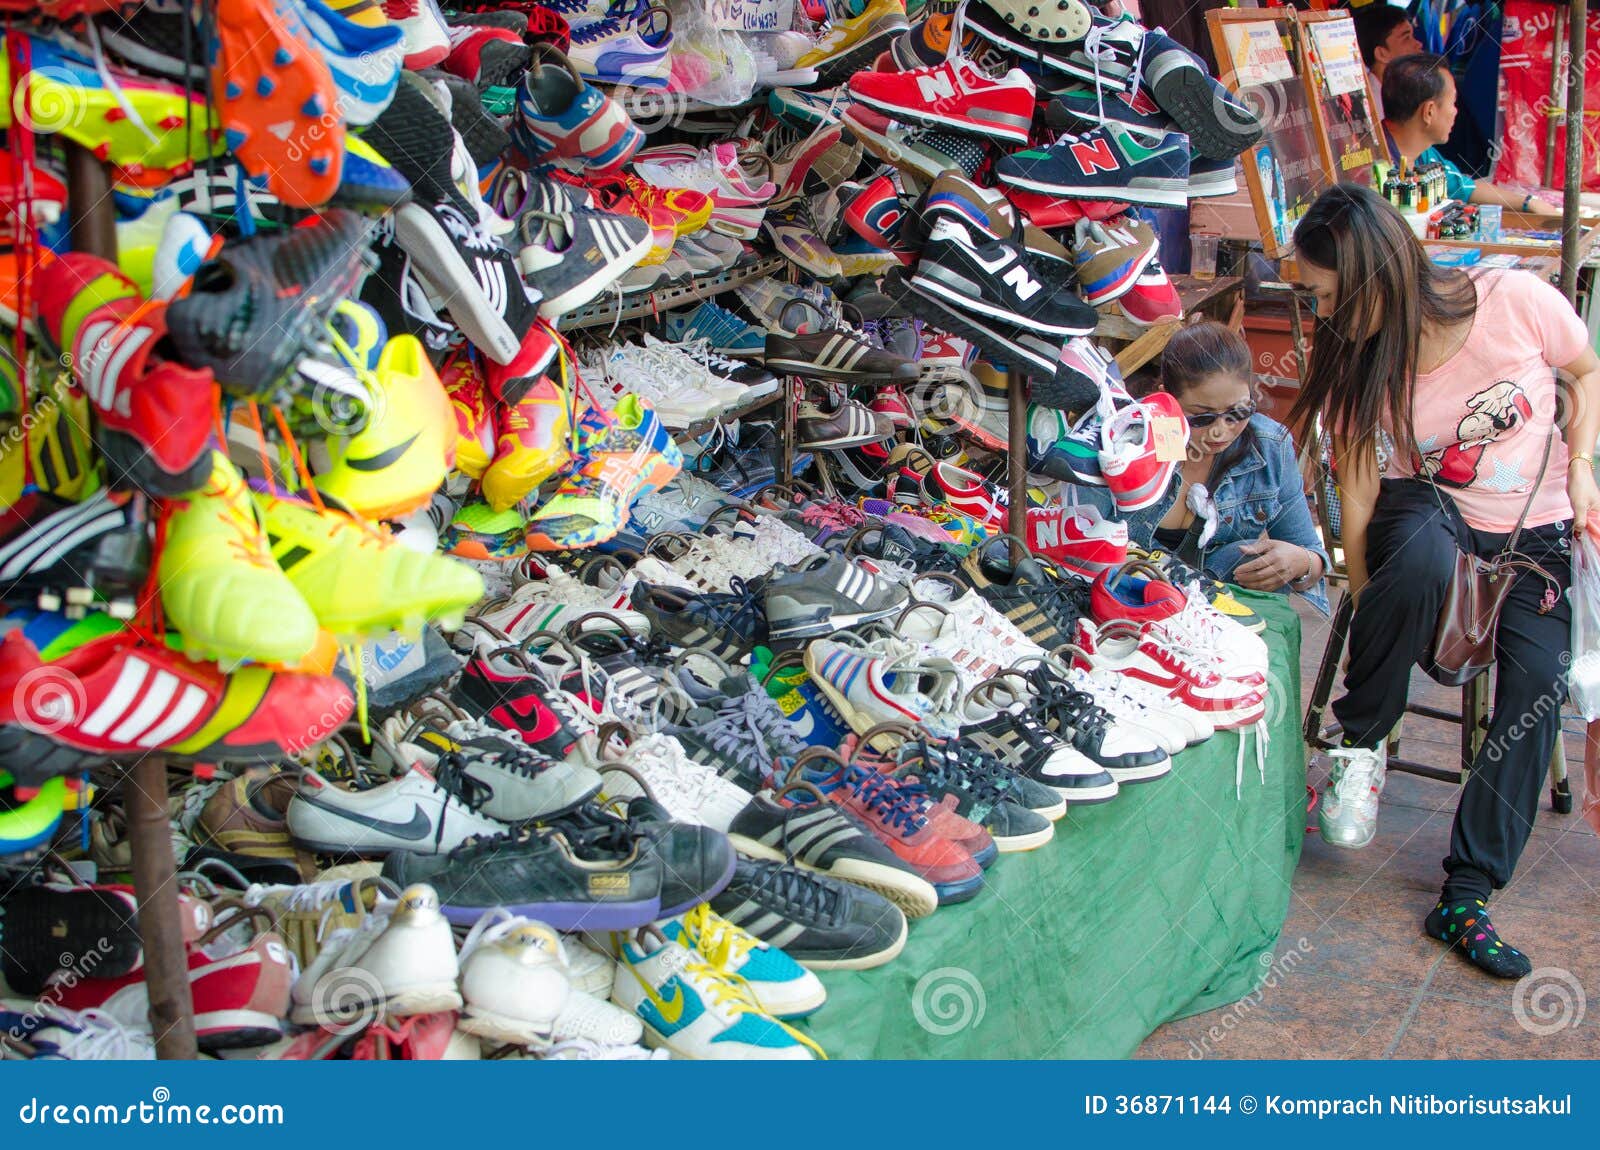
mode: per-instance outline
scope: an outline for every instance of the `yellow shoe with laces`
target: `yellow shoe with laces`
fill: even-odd
[[[665,937],[692,950],[727,975],[742,979],[761,1008],[778,1020],[805,1017],[824,1006],[827,993],[817,976],[781,951],[713,912],[709,904],[703,904],[662,924]]]

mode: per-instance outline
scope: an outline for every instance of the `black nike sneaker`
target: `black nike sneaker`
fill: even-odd
[[[371,265],[369,221],[344,208],[323,211],[317,224],[228,243],[217,258],[203,263],[195,274],[190,294],[171,303],[167,312],[168,332],[184,363],[193,368],[209,368],[225,392],[242,399],[269,399],[290,380],[299,361],[312,353],[326,338],[326,322],[336,303],[354,295]]]
[[[907,936],[907,921],[903,912],[887,899],[864,888],[816,874],[790,864],[772,861],[739,859],[731,885],[710,902],[714,912],[811,969],[870,969],[887,963],[900,954]]]
[[[561,707],[551,705],[552,694],[545,679],[531,667],[528,659],[516,647],[507,647],[489,654],[474,655],[467,663],[452,693],[456,702],[470,714],[516,733],[526,745],[550,757],[564,759],[573,753],[579,741],[579,735],[563,716]]]
[[[0,544],[0,599],[13,603],[27,603],[52,612],[64,609],[80,611],[98,603],[115,618],[132,618],[138,593],[148,576],[150,555],[149,520],[145,501],[103,490],[80,503],[67,503],[46,497],[39,500],[27,525]]]

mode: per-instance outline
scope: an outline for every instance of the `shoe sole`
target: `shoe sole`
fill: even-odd
[[[573,932],[619,930],[630,930],[645,922],[653,922],[669,913],[662,908],[658,896],[647,899],[600,903],[584,902],[546,902],[501,904],[514,915],[520,915],[541,921],[558,930]],[[469,926],[477,922],[490,907],[458,907],[447,903],[442,906],[444,917],[454,925]]]
[[[885,965],[900,955],[903,950],[909,934],[909,920],[903,920],[896,940],[884,950],[844,958],[820,959],[797,957],[796,961],[811,971],[840,970],[866,970]],[[791,958],[795,953],[790,950]]]
[[[1080,0],[1056,0],[1054,12],[1040,12],[1044,5],[1037,0],[983,0],[984,5],[1003,19],[1007,25],[1023,35],[1042,42],[1067,44],[1082,40],[1093,27],[1089,8]]]
[[[502,366],[511,364],[520,350],[520,341],[503,316],[490,305],[475,277],[440,226],[426,210],[415,204],[407,204],[395,213],[394,219],[397,242],[417,262],[419,271],[443,298],[451,317],[478,349]],[[507,290],[522,290],[519,264],[516,282],[506,284]]]
[[[460,1031],[499,1043],[520,1046],[547,1045],[553,1037],[554,1021],[542,1027],[527,1021],[488,1011],[468,1004],[457,1019],[456,1028]]]
[[[45,976],[57,970],[73,971],[84,977],[117,978],[141,969],[144,954],[137,932],[129,932],[137,912],[115,893],[88,889],[64,892],[26,889],[15,892],[4,904],[3,915],[7,928],[8,968],[14,963],[20,968],[10,974],[37,973],[36,986],[15,985],[18,993],[37,993],[45,988]]]
[[[283,1036],[283,1021],[274,1015],[249,1009],[195,1013],[193,1021],[198,1047],[203,1051],[210,1052],[268,1045]]]
[[[1171,758],[1167,757],[1154,764],[1131,767],[1105,765],[1105,769],[1120,786],[1135,785],[1160,779],[1170,774],[1172,769]]]
[[[909,918],[922,918],[931,915],[938,906],[937,892],[925,879],[908,871],[870,860],[840,859],[829,868],[817,867],[795,858],[794,864],[806,870],[860,886],[879,894],[895,905]],[[730,834],[728,838],[739,854],[752,858],[783,862],[787,859],[783,853],[760,842],[737,834]]]
[[[279,18],[276,7],[253,0],[218,0],[215,26],[220,45],[212,82],[219,95],[219,117],[230,149],[248,172],[266,177],[268,189],[288,206],[310,208],[326,203],[337,190],[343,163],[343,123],[335,116],[332,127],[323,124],[323,116],[337,112],[338,92],[324,59]],[[284,123],[290,130],[279,134]]]
[[[1070,806],[1095,805],[1111,801],[1119,795],[1119,786],[1114,777],[1111,784],[1092,787],[1058,787],[1045,778],[1038,778],[1039,782],[1055,791]]]
[[[1044,830],[1023,835],[1007,836],[993,835],[993,840],[1000,853],[1017,853],[1035,850],[1051,841],[1055,835],[1055,827],[1052,821]]]
[[[779,374],[799,375],[811,378],[846,382],[889,381],[903,378],[891,372],[865,372],[827,367],[806,361],[777,356],[767,356],[763,365]],[[908,381],[915,376],[906,376]]]
[[[1224,118],[1220,110],[1224,106],[1217,97],[1211,78],[1197,68],[1180,66],[1170,70],[1151,84],[1152,93],[1157,103],[1189,137],[1193,148],[1205,158],[1218,161],[1231,159],[1244,152],[1262,138],[1263,133],[1260,127],[1249,128],[1231,124]]]
[[[543,299],[539,306],[539,315],[552,323],[567,313],[577,310],[587,304],[638,263],[651,250],[652,241],[649,235],[619,255],[617,259],[556,296]],[[519,259],[519,266],[526,274],[526,270]]]
[[[957,882],[933,884],[938,895],[939,903],[941,907],[969,901],[977,896],[983,889],[986,883],[981,872],[977,876]]]
[[[1029,141],[1029,132],[1026,128],[1011,130],[1001,125],[966,119],[947,119],[921,109],[903,107],[880,99],[852,93],[855,102],[891,117],[899,122],[958,132],[997,142],[1026,146]]]

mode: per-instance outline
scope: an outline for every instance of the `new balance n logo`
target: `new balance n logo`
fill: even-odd
[[[1029,275],[1028,270],[1019,263],[1006,271],[1000,277],[1003,282],[1010,286],[1019,298],[1024,301],[1029,300],[1041,290],[1043,285]]]
[[[1072,140],[1067,147],[1085,175],[1119,170],[1120,164],[1110,149],[1109,142],[1104,138],[1092,140]]]
[[[954,100],[956,93],[953,77],[946,71],[918,76],[919,93],[927,103],[934,104],[942,100]]]

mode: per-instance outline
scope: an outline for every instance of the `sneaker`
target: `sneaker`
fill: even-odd
[[[1088,335],[1093,329],[1092,311],[1074,293],[1050,281],[1027,257],[1020,243],[999,238],[941,213],[931,232],[909,285],[919,294],[931,296],[957,311],[972,312],[1007,325],[1059,336]]]
[[[975,473],[940,460],[933,465],[922,480],[925,498],[975,520],[991,530],[1002,532],[1007,530],[1009,522],[1009,491]]]
[[[1049,788],[1068,805],[1090,805],[1110,801],[1120,792],[1116,779],[1100,765],[1094,762],[1059,735],[1049,730],[1020,700],[965,723],[960,730],[960,739],[979,750],[995,756],[1011,770],[1026,779]]]
[[[1092,578],[1126,562],[1128,555],[1128,534],[1126,521],[1108,518],[1091,504],[1081,504],[1067,507],[1029,508],[1026,514],[1026,540],[1031,551],[1078,575]]]
[[[668,1050],[678,1059],[811,1060],[824,1056],[817,1044],[763,1011],[743,979],[732,976],[694,951],[674,941],[653,942],[641,938],[621,942],[618,954],[618,970],[612,993],[612,1002],[635,1013],[643,1023],[645,1045]]]
[[[1191,158],[1187,192],[1189,200],[1233,195],[1238,193],[1238,183],[1236,158],[1213,160],[1195,153]]]
[[[704,339],[710,348],[719,355],[759,359],[765,355],[765,332],[752,326],[713,300],[705,300],[690,313],[671,313],[665,317],[665,335],[668,341],[678,344]]]
[[[1045,109],[1045,121],[1054,131],[1080,134],[1101,126],[1116,126],[1144,140],[1158,142],[1175,129],[1173,122],[1142,88],[1131,92],[1120,92],[1103,87],[1097,88],[1091,85],[1057,93]]]
[[[825,91],[804,91],[789,87],[778,87],[769,94],[767,105],[773,116],[790,126],[805,131],[839,122],[842,113],[851,103],[846,89],[842,87]]]
[[[476,810],[491,794],[488,789],[465,777],[457,764],[446,763],[432,776],[418,769],[360,792],[334,787],[314,771],[305,770],[285,817],[291,838],[304,850],[336,856],[383,857],[394,851],[421,851],[443,855],[474,836],[503,834],[507,827]]]
[[[1264,126],[1250,108],[1211,76],[1201,60],[1158,28],[1145,34],[1142,47],[1141,80],[1161,109],[1175,121],[1199,155],[1214,161],[1231,160],[1260,141]]]
[[[1023,781],[993,761],[998,770],[974,770],[972,758],[946,754],[940,746],[918,739],[907,739],[893,755],[877,756],[883,768],[903,779],[920,785],[963,817],[987,830],[998,853],[1015,853],[1037,849],[1054,838],[1054,822],[1010,797],[1014,784]]]
[[[856,383],[871,380],[895,380],[914,381],[919,377],[916,362],[875,347],[859,332],[846,328],[792,335],[769,329],[766,337],[764,361],[769,370],[812,378]]]
[[[1375,838],[1380,797],[1386,782],[1386,747],[1380,744],[1378,748],[1333,747],[1326,752],[1332,761],[1332,772],[1318,807],[1318,827],[1323,840],[1333,846],[1354,850],[1364,847]]]
[[[545,924],[497,910],[482,917],[464,939],[459,957],[461,995],[465,1006],[455,1024],[458,1030],[493,1042],[526,1046],[547,1044],[554,1036],[557,1024],[573,992],[567,974],[564,949],[557,933]]]
[[[10,1036],[26,1041],[34,1050],[34,1060],[80,1060],[107,1061],[152,1060],[156,1058],[154,1037],[134,1026],[128,1026],[99,1010],[72,1011],[62,1007],[41,1003],[27,1016],[0,1012],[0,1025],[5,1025]],[[23,1020],[35,1016],[39,1022],[31,1029],[23,1030]]]
[[[810,970],[871,969],[892,961],[903,949],[908,932],[906,916],[892,902],[862,887],[828,878],[787,863],[740,859],[731,885],[713,900],[710,907],[729,922],[757,935],[764,942],[780,948],[792,959]]]
[[[502,512],[519,504],[571,462],[568,393],[548,377],[539,378],[515,403],[504,403],[495,410],[496,449],[494,459],[482,476],[482,492],[491,509]],[[495,391],[495,372],[490,372],[490,391]]]
[[[839,259],[822,237],[827,232],[819,223],[809,198],[800,194],[778,207],[769,208],[760,224],[761,234],[767,237],[776,251],[802,271],[826,281],[839,279],[844,275]]]
[[[1178,443],[1187,445],[1188,427],[1182,409],[1169,393],[1155,392],[1141,401],[1124,406],[1111,418],[1104,421],[1101,428],[1100,470],[1119,510],[1126,513],[1146,509],[1161,500],[1182,457],[1164,461],[1157,459],[1155,421],[1162,418],[1172,429]]]
[[[1120,308],[1126,318],[1138,326],[1150,326],[1182,319],[1184,313],[1180,294],[1157,258],[1152,258],[1129,291],[1119,301]]]
[[[605,754],[601,764],[608,799],[637,797],[647,790],[677,822],[696,824],[724,833],[748,802],[749,794],[709,766],[687,758],[680,742],[666,734],[652,734],[636,740],[619,755]]]
[[[1040,41],[1070,43],[1080,40],[1091,31],[1091,7],[1082,0],[1059,0],[1046,4],[1031,3],[1026,0],[981,0],[982,4],[998,15],[1006,24],[1030,39]]]
[[[33,602],[44,610],[57,611],[67,604],[84,608],[99,601],[113,618],[133,618],[137,599],[148,578],[150,565],[150,534],[144,511],[129,498],[102,490],[80,503],[65,503],[42,495],[28,511],[23,503],[13,504],[11,514],[23,523],[0,547],[0,599],[13,603]]]
[[[287,809],[296,789],[295,778],[274,768],[264,775],[247,772],[226,783],[207,800],[194,825],[195,843],[238,855],[283,860],[296,867],[307,877],[315,871],[310,859],[295,848],[286,821]]]
[[[765,607],[772,639],[787,640],[825,635],[894,615],[905,606],[907,591],[889,580],[867,562],[857,562],[837,554],[816,555],[794,569],[776,568],[764,583]]]
[[[1085,486],[1105,487],[1099,456],[1102,420],[1095,408],[1091,407],[1074,422],[1065,411],[1054,407],[1030,404],[1028,411],[1027,464],[1029,473]]]
[[[662,863],[646,840],[607,825],[586,826],[562,818],[541,829],[471,839],[445,855],[396,850],[384,861],[384,876],[396,882],[427,882],[438,890],[444,916],[454,924],[468,926],[496,907],[570,931],[631,930],[657,919],[661,913]]]
[[[1070,641],[1074,634],[1079,614],[1078,603],[1067,585],[1052,578],[1031,555],[1015,562],[991,560],[987,552],[995,545],[991,543],[973,549],[962,562],[960,577],[1032,642],[1048,651]]]
[[[826,992],[818,978],[786,953],[718,915],[709,904],[704,904],[662,925],[665,938],[686,947],[729,976],[742,979],[751,996],[764,1012],[778,1019],[798,1019],[814,1013],[826,1002]]]
[[[1210,578],[1164,551],[1131,548],[1132,557],[1145,559],[1159,567],[1170,582],[1185,588],[1198,590],[1213,608],[1239,626],[1258,635],[1266,629],[1266,621],[1232,595],[1227,584]]]
[[[551,321],[585,306],[648,254],[653,244],[649,227],[636,218],[582,209],[562,216],[525,211],[518,219],[519,261],[522,271],[542,297],[538,314]]]
[[[578,161],[586,170],[599,175],[617,172],[632,158],[644,141],[644,135],[615,101],[587,83],[569,58],[546,43],[536,46],[519,90],[514,135],[520,149],[535,163],[563,159]]]
[[[80,885],[69,881],[17,886],[0,898],[0,919],[6,923],[5,947],[0,966],[10,993],[36,995],[45,988],[50,975],[64,968],[99,978],[122,977],[144,968],[144,951],[137,920],[137,902],[131,888],[115,885]]]
[[[805,665],[814,682],[858,735],[885,723],[950,725],[950,717],[958,707],[961,683],[953,662],[913,650],[898,651],[881,658],[871,652],[829,639],[818,639],[806,647]]]
[[[381,0],[382,10],[389,23],[399,28],[403,34],[404,63],[406,68],[415,71],[435,66],[444,61],[450,50],[448,28],[434,0]]]
[[[0,770],[0,859],[26,861],[38,855],[52,841],[59,827],[68,795],[67,783],[59,774],[44,780],[40,785],[23,788],[7,770]],[[85,763],[82,757],[67,767],[74,772],[81,772]],[[24,789],[31,792],[28,797],[21,797]]]
[[[569,57],[578,72],[587,82],[611,85],[626,85],[640,89],[666,88],[672,71],[669,53],[672,42],[670,21],[663,9],[645,5],[623,19],[603,19],[572,28]]]
[[[585,616],[596,616],[592,624],[597,627],[624,627],[638,634],[649,634],[651,620],[626,605],[627,599],[616,590],[608,590],[585,583],[552,566],[544,579],[527,582],[518,588],[502,603],[482,609],[465,623],[464,630],[472,632],[478,651],[486,653],[509,643],[515,646],[536,632],[562,633]]]
[[[1121,785],[1150,781],[1171,773],[1172,762],[1160,740],[1147,730],[1117,720],[1099,705],[1095,696],[1047,670],[1041,665],[1036,665],[1029,671],[1029,681],[1036,693],[1033,709],[1046,728],[1066,741],[1092,762],[1103,768]]]
[[[1083,297],[1091,306],[1099,307],[1123,297],[1135,288],[1140,277],[1155,258],[1157,248],[1154,235],[1147,225],[1133,225],[1136,230],[1111,227],[1085,219],[1075,225],[1074,261],[1077,269],[1077,283]]]
[[[497,822],[510,824],[553,818],[566,813],[593,798],[601,788],[601,781],[593,770],[580,763],[562,761],[545,752],[574,751],[571,728],[547,734],[539,749],[503,732],[495,732],[481,724],[457,720],[441,730],[422,731],[411,741],[398,744],[402,764],[435,777],[453,772],[487,790],[487,794],[474,794],[470,784],[458,788],[478,813]]]
[[[1265,713],[1265,693],[1252,686],[1229,679],[1218,672],[1214,656],[1192,652],[1180,638],[1168,634],[1159,622],[1138,627],[1127,624],[1109,624],[1101,628],[1088,619],[1078,620],[1076,665],[1086,669],[1113,672],[1156,686],[1188,708],[1203,713],[1216,729],[1233,729],[1254,723]]]
[[[1035,379],[1032,389],[1033,401],[1064,413],[1084,413],[1094,408],[1103,394],[1108,392],[1115,398],[1127,399],[1127,395],[1120,370],[1114,357],[1088,338],[1076,338],[1063,344],[1054,376],[1047,380]],[[1094,476],[1090,485],[1101,485],[1097,443],[1087,449],[1097,455],[1091,467],[1086,459],[1082,467],[1084,473]]]
[[[734,593],[695,594],[641,582],[634,586],[631,599],[634,609],[649,620],[651,634],[679,649],[705,652],[730,662],[739,661],[757,646],[767,643],[766,623],[760,591],[748,588],[742,580],[736,580]]]
[[[1188,142],[1181,134],[1170,133],[1160,141],[1145,145],[1121,127],[1099,127],[1081,136],[1065,136],[1048,148],[1021,151],[1005,157],[996,163],[995,177],[1003,183],[1030,191],[1060,197],[1093,200],[1108,200],[1159,207],[1181,207],[1187,202]]]
[[[1014,144],[1027,144],[1034,111],[1035,91],[1033,82],[1015,67],[998,79],[993,79],[965,57],[959,56],[935,66],[899,73],[857,72],[849,81],[849,93],[859,103],[902,122],[938,126]]]
[[[797,442],[803,450],[834,449],[859,446],[891,438],[894,434],[893,420],[855,401],[844,400],[832,411],[825,410],[818,402],[805,401],[800,404],[796,416]]]
[[[402,71],[404,30],[386,22],[369,26],[354,21],[321,0],[298,0],[296,7],[312,43],[327,66],[336,88],[339,113],[350,127],[363,127],[373,122],[391,101]]]
[[[814,68],[819,72],[821,86],[830,88],[870,65],[909,26],[902,0],[868,0],[857,15],[835,22],[813,49],[799,57],[794,66],[800,68]]]

